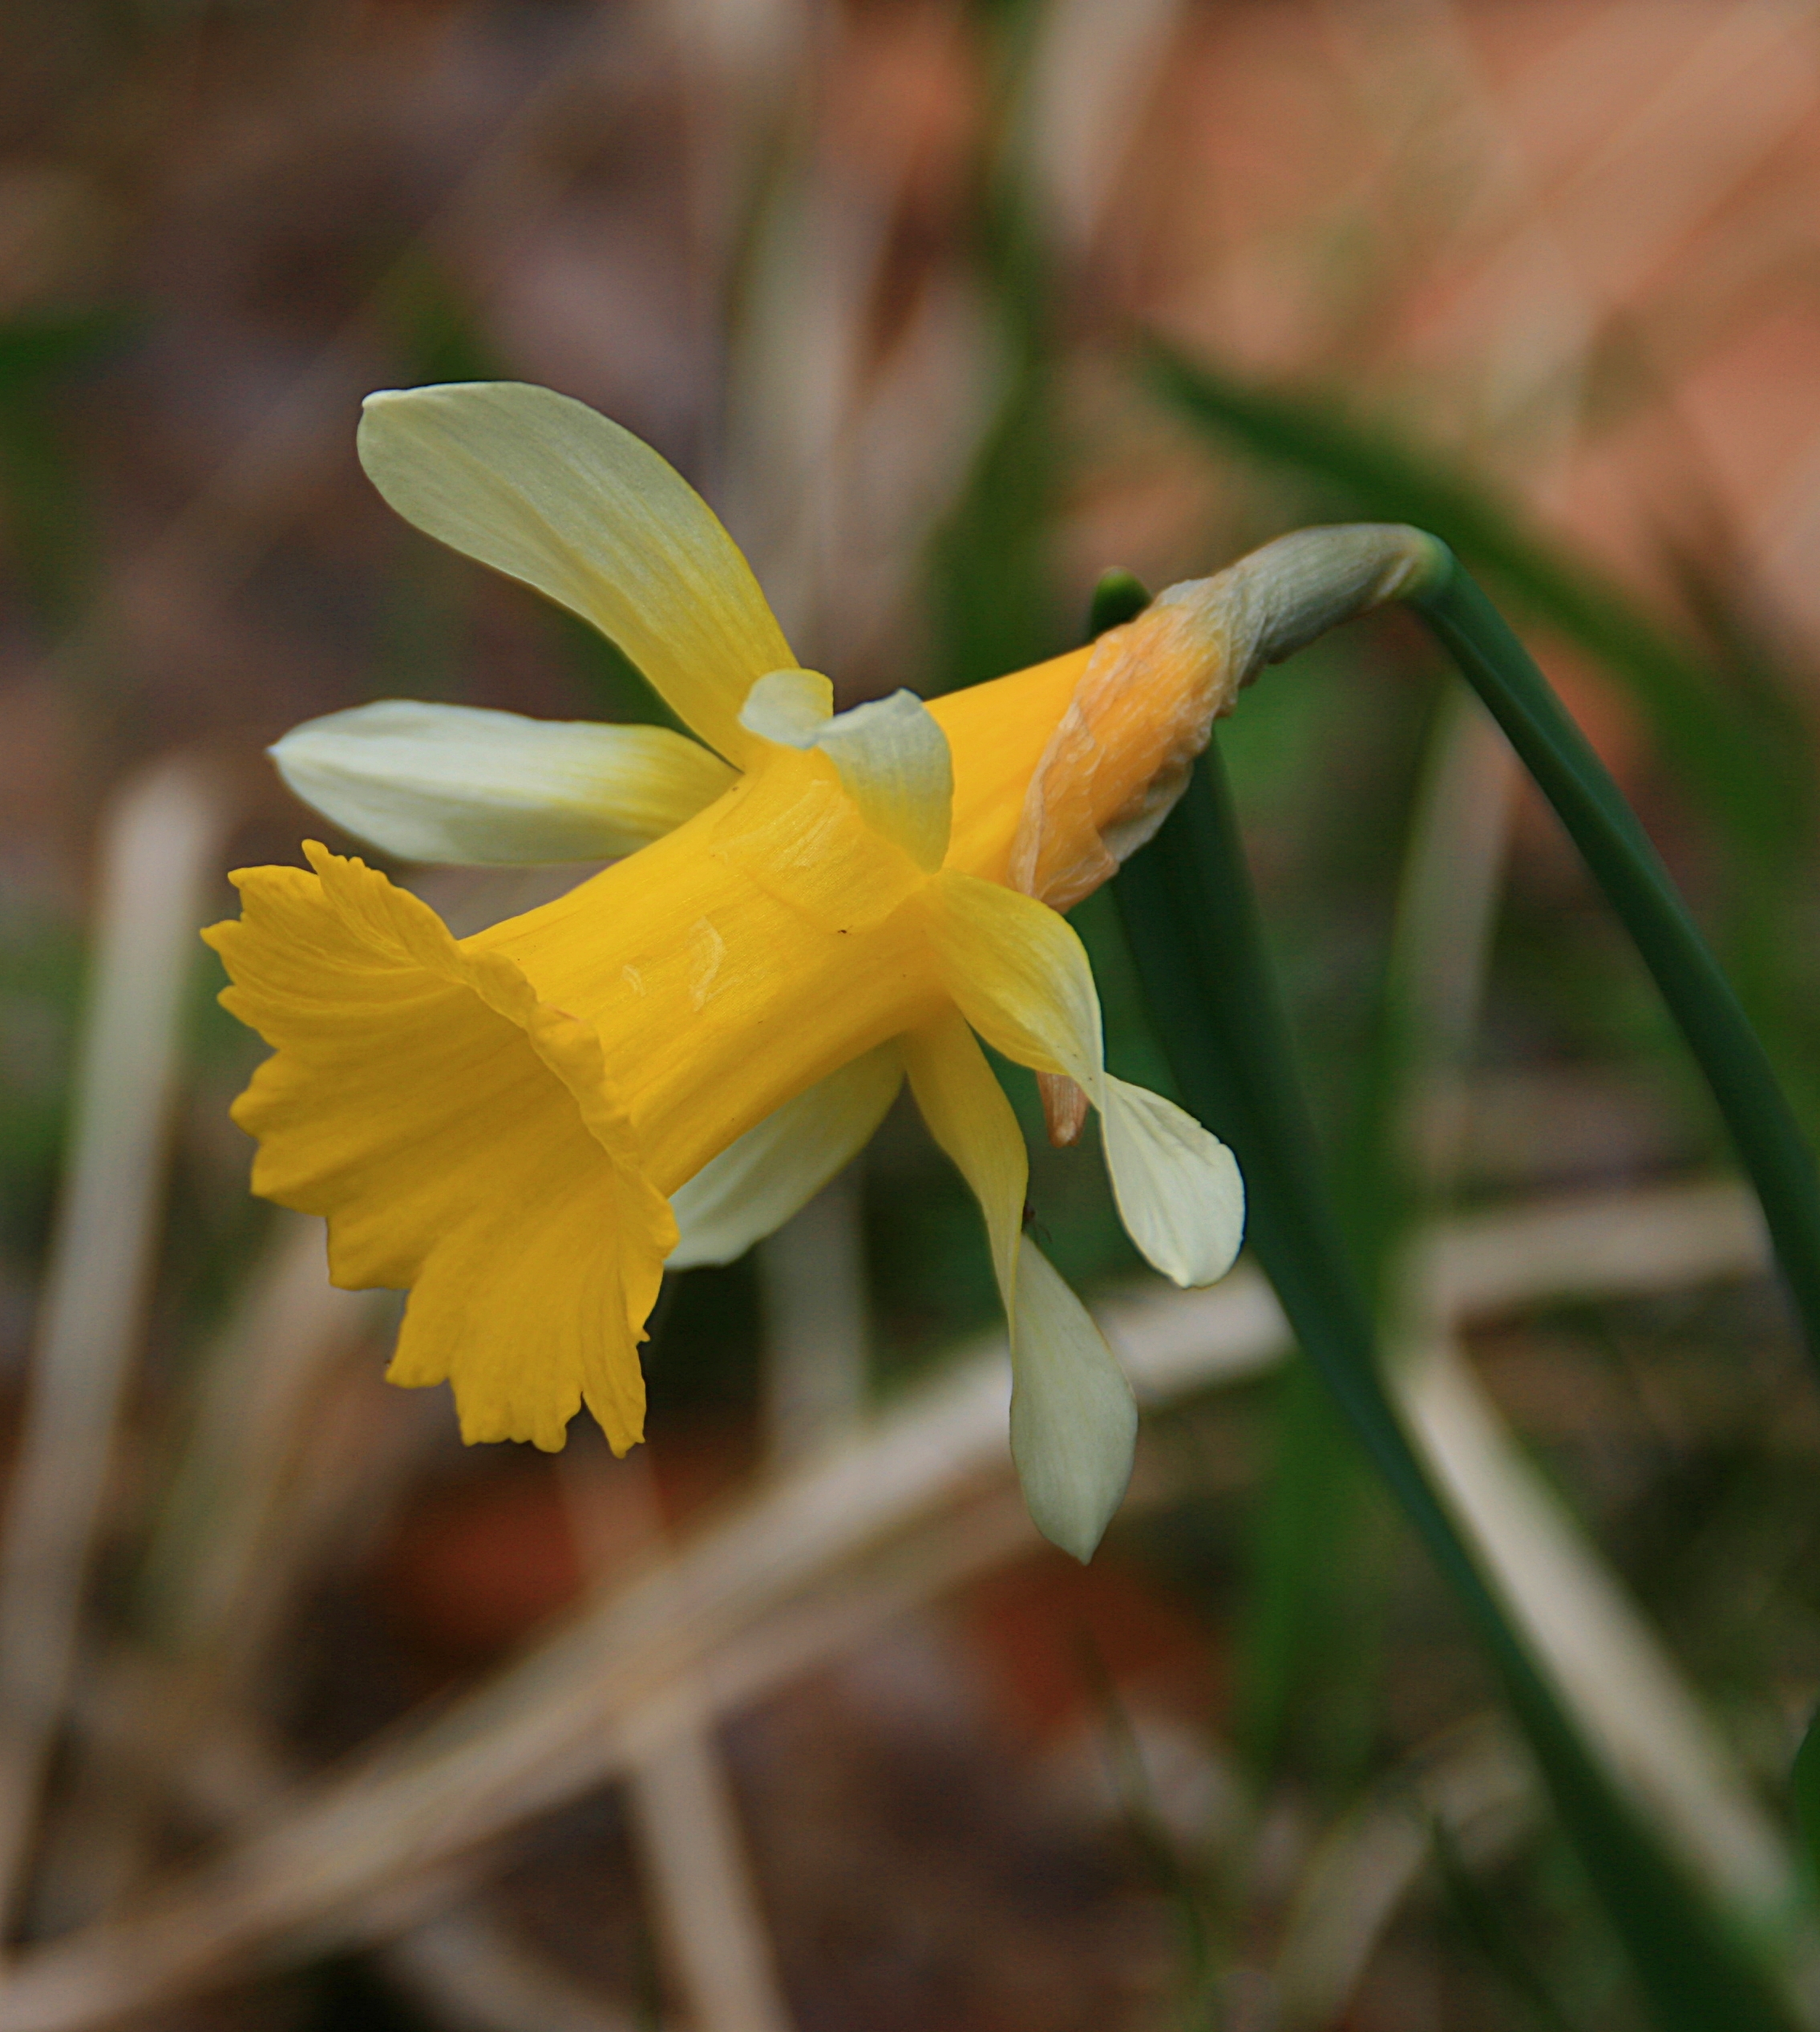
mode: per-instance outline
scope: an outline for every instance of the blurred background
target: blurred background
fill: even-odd
[[[1103,1305],[1147,1409],[1134,1494],[1090,1569],[1041,1545],[1009,1483],[993,1281],[972,1200],[906,1109],[837,1185],[742,1264],[672,1277],[647,1350],[651,1443],[624,1463],[579,1428],[565,1455],[459,1447],[447,1396],[381,1385],[393,1301],[329,1291],[318,1231],[253,1200],[229,1103],[258,1059],[193,931],[234,908],[224,872],[322,832],[260,755],[297,720],[382,696],[423,697],[568,718],[653,715],[638,674],[576,623],[398,523],[354,460],[358,399],[373,387],[497,376],[551,384],[646,437],[704,492],[749,555],[799,653],[849,704],[904,683],[930,694],[1073,647],[1105,568],[1166,585],[1309,520],[1407,518],[1446,535],[1507,606],[1646,820],[1725,957],[1810,1129],[1820,1121],[1813,706],[1820,625],[1820,9],[1797,0],[12,0],[0,14],[0,1428],[13,1463],[0,1606],[0,1888],[19,1957],[0,1981],[0,2026],[698,2028],[699,2032],[1620,2027],[1642,2022],[1620,1957],[1507,1728],[1465,1625],[1296,1361],[1251,1270],[1210,1295],[1165,1292],[1123,1242],[1093,1149],[1050,1152],[1029,1090],[1035,1216],[1060,1266]],[[1571,850],[1409,623],[1363,624],[1266,678],[1221,735],[1352,1238],[1381,1297],[1411,1419],[1577,1711],[1693,1871],[1812,2001],[1784,1777],[1820,1682],[1820,1417],[1710,1104]],[[1118,1070],[1166,1085],[1107,896],[1082,906]],[[403,871],[463,931],[576,879]]]

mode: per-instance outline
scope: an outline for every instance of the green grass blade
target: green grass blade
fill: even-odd
[[[1666,1852],[1583,1743],[1486,1581],[1430,1479],[1381,1380],[1373,1319],[1340,1234],[1268,961],[1248,868],[1216,750],[1211,750],[1169,823],[1120,875],[1115,890],[1159,1037],[1190,1106],[1233,1148],[1247,1176],[1250,1241],[1277,1291],[1298,1340],[1497,1662],[1513,1709],[1546,1776],[1559,1815],[1620,1939],[1660,2032],[1787,2032],[1793,2022],[1763,1969]]]
[[[1250,1520],[1233,1662],[1236,1743],[1259,1783],[1268,1784],[1292,1751],[1298,1770],[1341,1790],[1358,1782],[1357,1763],[1381,1724],[1381,1655],[1376,1590],[1361,1602],[1360,1539],[1374,1537],[1367,1510],[1369,1473],[1324,1386],[1306,1363],[1288,1364],[1274,1381],[1268,1469]],[[1331,1669],[1335,1656],[1348,1660],[1343,1675]]]
[[[1470,575],[1458,565],[1409,601],[1458,662],[1551,803],[1632,940],[1708,1082],[1759,1198],[1814,1359],[1820,1365],[1820,1184],[1813,1158],[1749,1021],[1640,824],[1527,651]]]
[[[1817,1713],[1810,1723],[1792,1767],[1791,1783],[1795,1815],[1810,1871],[1815,1880],[1820,1880],[1820,1713]]]
[[[1321,393],[1268,389],[1156,345],[1149,354],[1153,383],[1183,416],[1262,459],[1301,472],[1342,495],[1349,517],[1407,522],[1432,532],[1490,576],[1538,621],[1593,654],[1624,682],[1645,713],[1669,762],[1711,817],[1761,864],[1785,868],[1792,838],[1810,831],[1813,812],[1803,746],[1761,737],[1736,692],[1721,684],[1708,664],[1659,627],[1616,585],[1561,553],[1480,480],[1382,426],[1364,423],[1337,399]]]

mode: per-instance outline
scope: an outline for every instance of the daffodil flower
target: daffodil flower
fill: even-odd
[[[410,1290],[390,1378],[405,1386],[451,1382],[464,1438],[557,1447],[584,1403],[621,1453],[642,1436],[641,1343],[665,1266],[728,1260],[782,1223],[866,1143],[906,1076],[929,1128],[979,1198],[1011,1334],[1013,1454],[1038,1528],[1083,1560],[1095,1547],[1128,1479],[1137,1419],[1130,1389],[1086,1311],[1022,1230],[1028,1160],[1017,1123],[977,1040],[1041,1075],[1058,1121],[1077,1092],[1098,1110],[1118,1208],[1142,1253],[1179,1285],[1210,1283],[1230,1266],[1242,1236],[1242,1187],[1231,1154],[1179,1107],[1107,1072],[1087,956],[1062,915],[1160,824],[1215,716],[1325,600],[1365,605],[1393,590],[1403,565],[1382,543],[1310,566],[1293,539],[1219,579],[1179,586],[1089,649],[927,706],[908,691],[837,714],[827,679],[800,668],[740,553],[707,507],[654,451],[578,403],[528,385],[474,383],[370,397],[358,439],[365,468],[392,507],[424,532],[568,606],[620,645],[697,738],[653,727],[543,723],[499,712],[390,701],[306,723],[273,750],[290,787],[350,832],[409,860],[480,864],[613,861],[558,900],[463,940],[382,872],[307,843],[308,866],[241,870],[242,916],[208,933],[233,978],[224,1002],[274,1046],[234,1111],[258,1144],[254,1189],[326,1220],[337,1284]]]

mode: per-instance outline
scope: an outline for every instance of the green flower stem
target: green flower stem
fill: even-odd
[[[1554,808],[1644,959],[1710,1087],[1763,1207],[1778,1258],[1803,1326],[1811,1358],[1820,1366],[1820,1187],[1813,1159],[1758,1038],[1649,840],[1613,782],[1520,642],[1470,576],[1446,553],[1442,571],[1408,597],[1473,686]]]
[[[1383,1383],[1372,1314],[1353,1270],[1322,1174],[1315,1131],[1292,1060],[1236,823],[1216,751],[1211,748],[1169,823],[1121,874],[1114,889],[1160,1041],[1190,1107],[1233,1148],[1248,1179],[1250,1241],[1276,1288],[1297,1339],[1458,1597],[1498,1666],[1515,1712],[1546,1776],[1564,1826],[1632,1958],[1655,2021],[1666,2032],[1786,2032],[1794,2022],[1764,1969],[1725,1918],[1705,1901],[1586,1744],[1508,1615],[1438,1492]]]

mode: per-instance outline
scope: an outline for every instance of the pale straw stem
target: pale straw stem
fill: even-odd
[[[87,1574],[101,1528],[116,1422],[143,1334],[147,1291],[165,1181],[167,1142],[181,1059],[186,997],[204,954],[197,935],[230,814],[222,787],[191,763],[164,763],[133,780],[111,806],[102,829],[95,938],[76,1060],[68,1162],[38,1316],[21,1447],[0,1539],[0,1930],[13,1904],[34,1828],[36,1801],[71,1682]]]
[[[1186,11],[1180,0],[1123,0],[1115,6],[1098,0],[1057,0],[1048,8],[1029,67],[1029,83],[1013,115],[1013,132],[1047,217],[1045,221],[1062,245],[1080,254],[1091,249],[1106,221],[1122,172],[1140,137]]]
[[[700,2032],[788,2032],[791,2020],[782,1995],[761,1904],[746,1855],[736,1799],[714,1731],[716,1707],[698,1672],[679,1670],[667,1694],[665,1739],[634,1755],[625,1775],[633,1841],[657,1917],[658,1937],[687,2021]],[[612,1546],[602,1514],[608,1475],[638,1493],[646,1544],[656,1549],[664,1544],[665,1525],[649,1462],[642,1454],[608,1466],[572,1448],[563,1460],[564,1488],[580,1551],[604,1581]]]
[[[1439,1333],[1413,1358],[1397,1363],[1393,1381],[1411,1430],[1469,1538],[1482,1555],[1507,1609],[1554,1678],[1570,1710],[1608,1765],[1647,1805],[1657,1824],[1731,1905],[1760,1925],[1790,1918],[1797,1909],[1797,1884],[1787,1845],[1741,1778],[1730,1754],[1655,1633],[1575,1521],[1521,1452],[1451,1334]]]
[[[642,1757],[628,1775],[628,1800],[641,1866],[659,1917],[661,1934],[685,2002],[687,2021],[703,2032],[787,2032],[792,2022],[780,1990],[772,1950],[746,1857],[737,1804],[716,1737],[705,1714],[692,1718],[670,1744]],[[687,1702],[694,1690],[686,1680],[678,1691]]]
[[[299,1588],[356,1514],[368,1528],[386,1514],[387,1494],[415,1455],[431,1403],[381,1387],[376,1338],[397,1302],[391,1293],[339,1291],[328,1282],[325,1233],[320,1220],[281,1211],[261,1260],[194,1379],[196,1407],[153,1524],[131,1618],[131,1641],[151,1646],[165,1668],[145,1684],[138,1652],[116,1644],[91,1662],[87,1686],[105,1702],[123,1685],[140,1686],[131,1702],[133,1741],[110,1755],[88,1743],[76,1759],[35,1876],[31,1917],[36,1926],[57,1930],[107,1913],[141,1877],[169,1788],[222,1713],[241,1707]],[[351,1358],[365,1350],[373,1362],[370,1385],[353,1371]]]

